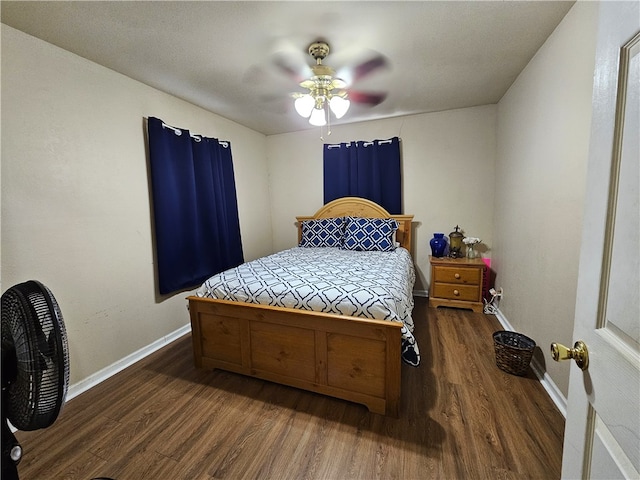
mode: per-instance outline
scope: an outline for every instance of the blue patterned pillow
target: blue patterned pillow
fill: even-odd
[[[398,228],[398,224],[396,220],[392,219],[370,218],[347,217],[344,237],[341,249],[342,248],[346,250],[365,251],[392,251],[396,249],[393,240],[393,234]]]
[[[343,217],[331,218],[302,221],[302,238],[299,247],[340,247],[342,244],[344,229],[344,220]]]

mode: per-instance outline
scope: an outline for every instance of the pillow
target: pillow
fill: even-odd
[[[331,218],[312,220],[307,220],[302,222],[302,235],[299,247],[340,247],[342,243],[344,228],[344,220],[342,216],[335,218]]]
[[[396,247],[394,243],[393,236],[399,225],[395,219],[347,217],[344,237],[341,248],[346,250],[365,251],[393,251]]]

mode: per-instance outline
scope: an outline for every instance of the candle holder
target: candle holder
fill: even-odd
[[[462,240],[464,236],[460,230],[460,228],[457,224],[454,231],[449,234],[449,257],[454,258],[459,258],[463,257],[462,250]]]

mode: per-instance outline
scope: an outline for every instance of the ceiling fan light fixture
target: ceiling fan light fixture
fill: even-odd
[[[350,106],[346,91],[347,83],[343,80],[335,76],[335,71],[330,67],[322,64],[322,60],[329,54],[329,45],[322,41],[318,41],[310,45],[308,53],[316,60],[316,64],[310,68],[314,74],[309,78],[299,83],[300,87],[307,89],[308,93],[298,93],[294,94],[295,99],[294,104],[297,113],[308,120],[311,125],[318,126],[323,126],[330,122],[331,113],[338,119],[342,118],[347,112]]]
[[[326,117],[326,112],[324,108],[314,108],[309,118],[309,124],[316,126],[323,126],[327,124]]]
[[[342,118],[347,112],[350,106],[350,101],[340,96],[333,96],[330,101],[329,104],[331,110],[337,119]]]
[[[305,118],[309,118],[315,105],[315,101],[313,97],[308,94],[304,94],[296,99],[294,103],[295,108],[298,114]]]

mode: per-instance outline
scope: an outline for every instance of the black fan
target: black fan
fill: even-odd
[[[38,281],[29,281],[11,287],[1,297],[2,373],[2,479],[18,479],[17,466],[22,455],[22,449],[8,425],[9,420],[18,430],[29,431],[48,427],[57,419],[67,394],[69,374],[68,345],[62,314],[55,298],[49,289]]]

